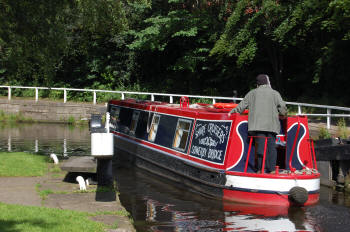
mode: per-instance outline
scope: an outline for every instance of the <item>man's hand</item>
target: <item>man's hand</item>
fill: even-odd
[[[233,108],[230,112],[229,110],[228,117],[230,117],[232,113],[236,113],[234,109]]]

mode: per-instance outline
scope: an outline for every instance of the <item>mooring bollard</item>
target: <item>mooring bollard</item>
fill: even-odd
[[[97,183],[98,185],[96,195],[96,201],[116,201],[116,194],[114,189],[113,180],[112,159],[114,151],[114,138],[113,134],[109,132],[109,121],[110,117],[107,111],[105,126],[103,126],[102,121],[102,117],[99,115],[92,115],[90,122],[91,138],[91,155],[97,159]]]
[[[112,159],[98,159],[97,162],[97,180],[98,186],[104,186],[108,187],[113,186],[113,176],[112,163]]]

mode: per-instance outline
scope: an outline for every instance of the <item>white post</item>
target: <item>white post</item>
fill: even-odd
[[[64,103],[68,102],[67,101],[67,91],[68,90],[64,89]]]
[[[96,91],[93,91],[93,103],[95,106],[96,102]]]
[[[216,101],[213,97],[212,102],[213,105],[214,103],[215,105]]]
[[[12,151],[11,140],[11,135],[9,135],[8,140],[8,150],[9,152]]]
[[[154,96],[155,95],[151,94],[151,101],[154,101]]]
[[[109,112],[106,112],[106,113],[105,128],[107,133],[110,133],[110,129],[109,131],[110,127],[110,116]]]
[[[63,156],[66,157],[67,157],[67,143],[66,138],[64,138],[63,143]]]
[[[11,87],[9,85],[8,90],[8,99],[10,102],[11,98]]]
[[[330,113],[331,115],[331,109],[327,109],[327,129],[330,129],[331,125],[331,118]]]
[[[301,115],[302,114],[301,105],[298,105],[298,115]]]
[[[35,88],[35,101],[38,102],[38,88]]]
[[[35,139],[35,151],[37,154],[38,150],[38,139]]]
[[[121,99],[124,100],[125,98],[124,93],[121,93]]]
[[[170,104],[174,103],[173,102],[173,96],[170,96]]]

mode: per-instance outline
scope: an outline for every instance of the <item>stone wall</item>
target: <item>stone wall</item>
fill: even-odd
[[[36,121],[49,122],[66,122],[69,118],[74,117],[75,121],[82,120],[86,120],[91,118],[91,114],[104,114],[106,110],[106,105],[104,104],[81,103],[73,102],[69,102],[65,103],[56,101],[39,100],[37,103],[35,100],[19,100],[13,99],[9,102],[7,98],[6,99],[2,98],[0,101],[0,111],[9,114],[20,114],[27,118],[30,118]]]

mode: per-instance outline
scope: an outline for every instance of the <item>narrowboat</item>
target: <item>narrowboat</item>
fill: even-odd
[[[192,190],[201,194],[229,201],[244,203],[276,206],[309,205],[317,203],[319,199],[320,177],[317,167],[313,143],[309,136],[307,116],[291,116],[280,118],[281,132],[276,138],[276,146],[278,155],[275,171],[270,173],[256,172],[255,138],[248,134],[248,110],[241,114],[227,114],[237,104],[231,103],[201,104],[203,103],[190,104],[188,97],[181,97],[180,104],[171,104],[163,102],[130,99],[109,101],[107,111],[110,115],[109,130],[113,137],[114,149],[113,162],[123,165],[127,163],[162,177],[175,181]],[[266,154],[264,154],[263,167],[265,162]]]

